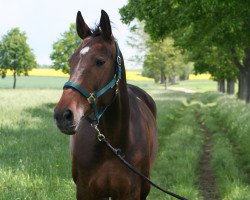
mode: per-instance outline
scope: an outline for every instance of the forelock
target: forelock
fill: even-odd
[[[102,34],[102,33],[101,29],[99,25],[96,26],[96,27],[91,30],[91,34],[92,32],[91,36],[94,37],[101,36]]]

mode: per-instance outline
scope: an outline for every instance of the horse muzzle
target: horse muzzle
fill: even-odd
[[[59,128],[61,132],[66,134],[68,135],[72,135],[76,133],[78,131],[80,123],[85,116],[91,112],[91,108],[87,100],[86,100],[77,92],[73,89],[69,88],[65,89],[60,100],[56,106],[54,110],[54,118],[58,128]]]
[[[71,110],[67,108],[60,111],[58,111],[55,107],[54,114],[54,118],[56,122],[57,127],[61,130],[60,131],[68,135],[72,135],[76,133],[78,124],[74,119],[74,115],[72,111]]]

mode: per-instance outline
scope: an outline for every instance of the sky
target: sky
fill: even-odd
[[[7,33],[8,30],[15,27],[19,27],[21,31],[25,31],[28,38],[28,43],[33,50],[34,53],[39,64],[51,64],[52,62],[49,57],[52,51],[52,44],[60,38],[60,34],[68,30],[70,24],[75,22],[77,11],[80,10],[86,23],[91,27],[98,23],[100,19],[101,9],[105,10],[108,14],[112,22],[114,36],[118,39],[119,45],[125,59],[125,64],[130,65],[128,59],[135,53],[133,49],[126,44],[127,39],[130,34],[128,26],[122,24],[120,19],[119,8],[126,4],[128,0],[0,0],[0,37]]]

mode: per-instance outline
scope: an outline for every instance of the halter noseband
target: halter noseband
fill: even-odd
[[[101,117],[110,104],[98,110],[96,104],[96,100],[110,89],[114,87],[115,86],[117,87],[116,92],[115,98],[118,92],[118,85],[119,81],[121,78],[121,61],[120,50],[117,42],[115,39],[116,55],[116,65],[114,78],[105,86],[103,88],[96,92],[91,93],[89,92],[84,88],[77,84],[73,82],[67,82],[65,83],[63,88],[72,88],[79,92],[83,97],[85,97],[91,106],[93,110],[97,124],[99,124],[99,121]]]

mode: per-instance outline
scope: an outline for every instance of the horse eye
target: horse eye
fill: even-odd
[[[104,60],[96,60],[96,64],[97,66],[101,66],[106,63],[105,62]]]

